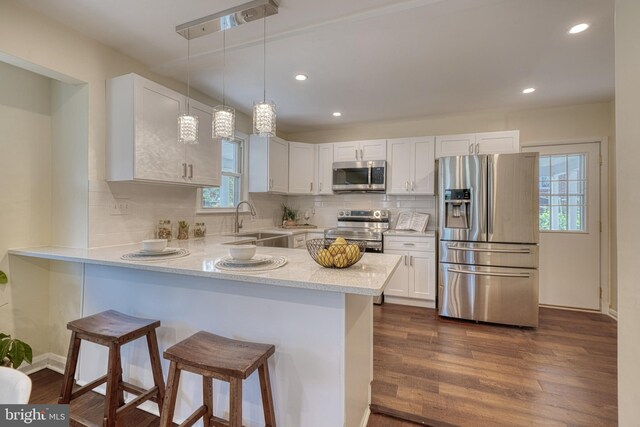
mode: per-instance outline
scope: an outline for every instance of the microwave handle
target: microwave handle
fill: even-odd
[[[370,189],[372,185],[372,166],[373,165],[369,164],[368,169],[368,185]]]

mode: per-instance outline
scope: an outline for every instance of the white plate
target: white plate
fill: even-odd
[[[250,259],[246,260],[240,259],[236,259],[229,256],[222,257],[220,261],[221,261],[229,265],[242,266],[249,266],[262,264],[267,263],[271,261],[273,257],[269,255],[254,255],[254,257]]]
[[[144,256],[156,256],[169,255],[177,253],[180,251],[180,248],[166,248],[161,251],[151,251],[142,249],[136,253],[139,255]]]

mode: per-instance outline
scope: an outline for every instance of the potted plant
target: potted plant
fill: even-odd
[[[178,232],[177,239],[181,240],[185,240],[189,238],[189,223],[185,221],[179,221],[178,226]]]
[[[283,204],[283,226],[292,226],[296,225],[297,210],[294,209],[290,207],[285,204]]]
[[[12,338],[10,335],[4,333],[0,333],[0,366],[17,368],[25,361],[30,364],[32,363],[32,348],[26,343],[20,340]],[[8,284],[8,276],[2,271],[0,271],[0,284]]]

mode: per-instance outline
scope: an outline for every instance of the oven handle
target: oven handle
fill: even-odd
[[[474,248],[460,247],[453,245],[447,245],[447,249],[460,251],[475,252],[500,253],[528,254],[532,253],[530,248],[514,249],[502,249],[480,248]]]
[[[505,273],[474,271],[449,268],[448,267],[447,271],[452,273],[467,274],[471,275],[488,276],[504,277],[523,278],[530,278],[530,273]]]

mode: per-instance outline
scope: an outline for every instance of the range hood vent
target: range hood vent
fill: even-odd
[[[254,0],[247,3],[204,17],[182,24],[176,27],[176,32],[185,38],[189,40],[210,34],[216,32],[226,30],[247,23],[268,17],[278,13],[278,4],[273,0]]]

